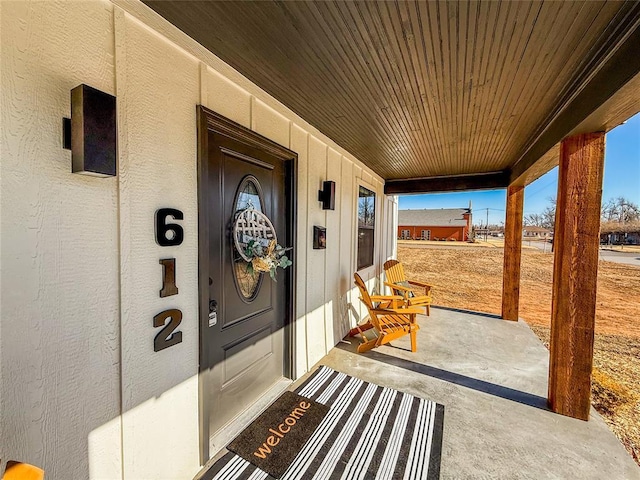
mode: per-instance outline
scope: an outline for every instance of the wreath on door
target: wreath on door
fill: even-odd
[[[250,207],[239,212],[234,223],[233,233],[235,247],[239,254],[247,262],[247,270],[268,273],[275,282],[276,271],[278,267],[285,269],[293,264],[285,253],[293,247],[284,247],[278,244],[275,229],[268,217],[259,211]]]

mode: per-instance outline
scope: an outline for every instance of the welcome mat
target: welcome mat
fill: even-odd
[[[403,479],[407,480],[420,479],[434,480],[439,478],[444,412],[444,407],[431,401],[366,382],[321,365],[296,391],[297,394],[328,406],[330,410],[280,478],[285,480],[310,479]],[[262,480],[275,478],[236,454],[229,452],[217,461],[203,476],[203,480]]]
[[[292,462],[296,455],[321,422],[330,408],[326,406],[292,392],[285,392],[237,437],[226,448],[276,478],[280,478]]]

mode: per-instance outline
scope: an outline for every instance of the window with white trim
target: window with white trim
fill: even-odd
[[[373,265],[374,261],[375,216],[375,205],[376,201],[374,192],[362,186],[359,186],[358,209],[358,231],[357,254],[357,269],[359,270]]]

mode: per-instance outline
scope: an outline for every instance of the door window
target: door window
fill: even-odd
[[[234,263],[234,277],[238,291],[243,299],[248,302],[256,298],[262,280],[262,274],[250,268],[250,263],[242,258],[235,247],[234,242],[230,242],[231,246]],[[251,175],[247,175],[241,182],[237,192],[234,209],[235,215],[246,209],[251,208],[263,213],[263,203],[260,184],[255,176]]]

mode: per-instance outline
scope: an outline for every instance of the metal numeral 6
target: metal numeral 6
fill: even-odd
[[[156,242],[161,246],[176,246],[182,244],[184,237],[184,232],[182,226],[174,223],[167,223],[167,217],[170,217],[174,220],[183,220],[183,213],[179,210],[171,208],[161,208],[156,211],[155,220],[155,232]]]

